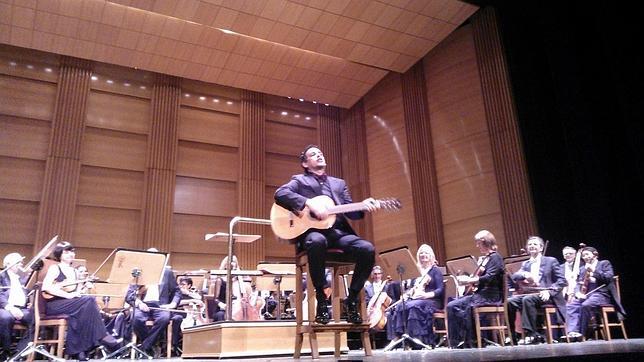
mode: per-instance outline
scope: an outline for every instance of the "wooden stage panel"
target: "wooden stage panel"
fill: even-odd
[[[283,321],[237,322],[220,322],[184,329],[183,334],[183,351],[182,358],[204,358],[213,357],[217,358],[280,355],[286,355],[293,354],[295,341],[295,321]],[[320,353],[333,352],[334,344],[333,333],[318,333],[318,343]],[[346,334],[341,334],[341,352],[348,352]],[[307,334],[304,342],[302,354],[310,353],[310,347]]]

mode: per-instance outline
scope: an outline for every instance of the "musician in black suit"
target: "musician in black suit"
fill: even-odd
[[[590,320],[594,313],[598,310],[601,305],[611,304],[615,306],[620,319],[624,318],[626,314],[621,304],[617,293],[616,286],[613,279],[614,273],[611,262],[607,260],[599,260],[597,250],[593,247],[586,246],[582,250],[581,257],[585,264],[580,270],[574,299],[567,304],[567,329],[569,338],[580,338],[590,332],[588,330]]]
[[[141,289],[140,286],[132,285],[128,290],[126,297],[126,302],[134,307],[133,322],[133,329],[141,341],[141,349],[153,353],[153,347],[172,319],[173,325],[173,340],[179,338],[178,333],[182,319],[180,314],[172,316],[171,312],[163,309],[175,309],[181,299],[181,293],[176,280],[176,276],[170,268],[166,267],[160,284],[147,285]],[[149,329],[146,325],[147,320],[153,320],[153,326]],[[151,248],[147,251],[154,252],[158,252],[157,249]]]
[[[23,257],[18,253],[11,253],[6,255],[3,261],[3,265],[4,269],[0,275],[0,317],[0,360],[3,360],[10,355],[12,329],[15,323],[19,323],[27,327],[28,330],[18,344],[16,349],[19,351],[25,348],[27,344],[33,337],[33,316],[32,309],[28,307],[28,301],[26,289],[22,286],[27,279],[20,275],[19,271],[22,265]]]
[[[475,242],[481,253],[478,265],[478,275],[469,276],[463,275],[456,276],[460,284],[477,284],[477,288],[473,294],[463,296],[448,303],[447,308],[449,344],[453,348],[469,348],[474,347],[475,332],[474,331],[472,307],[486,305],[500,305],[503,301],[503,288],[504,268],[503,259],[500,254],[496,252],[497,247],[496,240],[493,234],[486,230],[481,230],[475,236]]]
[[[530,236],[526,243],[526,249],[531,258],[523,262],[521,268],[511,276],[511,281],[517,293],[508,299],[508,312],[510,328],[515,339],[515,317],[518,310],[521,314],[521,322],[524,338],[518,344],[535,344],[544,342],[543,336],[538,333],[537,316],[538,309],[545,304],[555,304],[558,311],[557,316],[561,324],[565,318],[565,300],[561,291],[567,284],[562,271],[556,258],[543,255],[544,243],[543,239],[537,236]]]
[[[316,291],[317,306],[315,322],[325,324],[330,321],[327,300],[324,293],[325,275],[325,260],[327,247],[341,249],[356,260],[355,268],[346,302],[347,312],[347,320],[352,323],[362,323],[362,318],[358,312],[357,299],[359,294],[370,274],[375,261],[375,252],[373,243],[358,237],[346,219],[361,219],[365,214],[360,210],[339,215],[331,229],[310,229],[295,239],[299,250],[307,250],[311,279]],[[275,200],[278,205],[298,214],[307,206],[313,215],[322,221],[329,216],[326,207],[315,197],[324,195],[332,199],[336,205],[353,203],[347,186],[344,180],[326,175],[326,162],[322,152],[316,145],[307,145],[300,155],[301,166],[305,169],[303,174],[294,175],[289,182],[278,188],[275,194]],[[371,211],[377,209],[377,202],[371,197],[363,201],[366,210]]]

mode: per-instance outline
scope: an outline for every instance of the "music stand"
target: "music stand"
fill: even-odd
[[[168,260],[168,255],[165,253],[134,250],[118,248],[115,252],[112,267],[107,282],[117,284],[134,284],[139,285],[160,284],[162,280],[164,271]],[[129,343],[102,358],[103,360],[118,356],[124,352],[132,349],[145,358],[152,359],[152,357],[133,343]],[[138,273],[134,273],[135,269]]]
[[[470,255],[466,255],[461,257],[453,258],[446,261],[446,267],[450,274],[454,276],[466,275],[470,276],[474,275],[478,267],[477,262],[474,257]],[[462,297],[466,287],[465,285],[458,284],[458,297]]]
[[[277,302],[276,319],[281,321],[281,302],[282,298],[281,293],[282,289],[287,290],[295,290],[295,264],[279,264],[261,263],[257,265],[257,269],[268,275],[262,276],[256,278],[256,290],[264,290],[275,291],[277,295]]]
[[[382,265],[389,275],[397,274],[402,287],[403,280],[415,278],[419,277],[421,273],[412,255],[407,247],[402,247],[383,252],[378,254],[383,262]],[[404,351],[407,339],[414,344],[430,350],[432,348],[418,339],[411,337],[407,332],[407,322],[405,316],[406,307],[404,293],[401,293],[401,305],[403,309],[403,334],[400,339],[391,342],[383,351],[389,351],[401,344]]]

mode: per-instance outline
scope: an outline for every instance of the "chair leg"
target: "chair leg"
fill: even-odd
[[[477,346],[478,348],[482,348],[482,344],[481,329],[480,316],[478,312],[474,311],[475,328],[476,332],[477,342]]]
[[[63,358],[64,346],[65,331],[65,327],[60,325],[57,329],[57,342],[56,346],[57,350],[56,356],[60,358]]]
[[[172,320],[171,320],[167,327],[167,329],[166,336],[167,334],[166,342],[167,346],[166,347],[166,358],[171,358],[172,349],[173,331],[173,324]]]

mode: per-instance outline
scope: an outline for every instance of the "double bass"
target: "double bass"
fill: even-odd
[[[385,291],[386,286],[389,281],[391,281],[391,276],[387,276],[387,277],[383,283],[382,289],[377,293],[377,295],[371,298],[367,306],[368,317],[369,325],[370,329],[377,331],[385,330],[384,329],[387,322],[387,317],[385,311],[392,301]]]
[[[242,279],[241,276],[237,276],[236,282],[238,283],[239,293],[232,302],[232,319],[238,321],[254,321],[261,320],[261,310],[264,306],[265,302],[262,298],[252,291],[250,284],[246,284]]]

